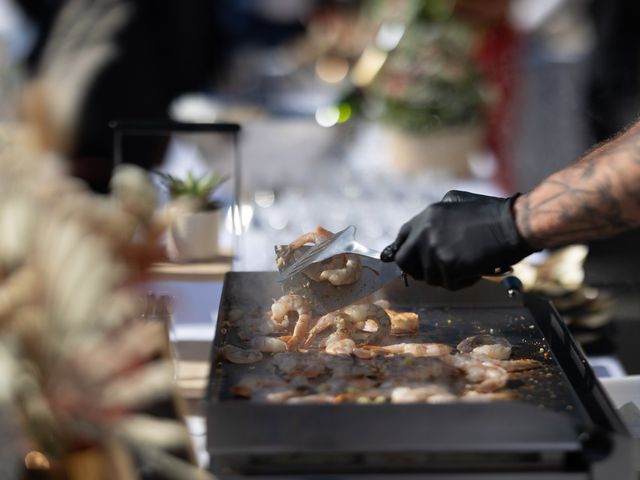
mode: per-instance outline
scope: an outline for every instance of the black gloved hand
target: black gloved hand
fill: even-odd
[[[402,226],[396,240],[382,251],[381,257],[382,261],[396,261],[401,269],[416,279],[451,289],[458,289],[476,282],[483,275],[492,274],[496,268],[510,266],[535,251],[526,243],[517,230],[512,212],[512,204],[516,197],[499,198],[458,191],[449,191],[441,202],[431,205]]]

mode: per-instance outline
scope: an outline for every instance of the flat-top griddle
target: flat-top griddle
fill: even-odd
[[[259,372],[263,365],[232,365],[220,355],[224,344],[240,344],[231,314],[243,309],[268,308],[282,293],[276,272],[233,272],[226,275],[212,352],[212,368],[207,400],[208,442],[212,470],[220,476],[261,475],[270,478],[360,478],[361,474],[382,475],[375,478],[399,478],[402,474],[415,478],[477,478],[543,478],[632,478],[628,434],[578,347],[552,306],[536,297],[520,294],[510,297],[502,285],[484,281],[464,291],[450,292],[412,281],[408,287],[399,279],[375,294],[388,301],[393,309],[415,311],[420,317],[420,335],[405,341],[428,341],[456,345],[462,338],[487,332],[506,337],[513,345],[512,358],[528,358],[540,361],[543,367],[511,376],[507,388],[516,394],[517,400],[483,403],[419,404],[378,404],[298,405],[258,403],[234,397],[228,388],[247,372]]]

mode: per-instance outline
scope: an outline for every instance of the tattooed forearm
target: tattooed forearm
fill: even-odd
[[[640,226],[640,121],[623,134],[611,141],[594,149],[573,165],[550,176],[533,190],[517,199],[514,208],[517,226],[524,237],[532,246],[540,248],[556,246],[610,236]]]

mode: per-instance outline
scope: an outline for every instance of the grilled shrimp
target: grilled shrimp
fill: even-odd
[[[315,393],[317,394],[312,394],[300,396],[293,396],[286,400],[285,403],[290,404],[331,404],[338,403],[338,398],[334,395],[329,394],[325,393]]]
[[[298,397],[306,393],[296,388],[286,388],[274,389],[270,391],[265,392],[261,394],[259,399],[269,403],[281,404],[286,403],[292,398]]]
[[[476,391],[468,391],[463,394],[459,399],[459,401],[467,403],[477,403],[499,401],[512,400],[517,398],[516,394],[510,391],[490,392],[484,393],[480,393]]]
[[[448,345],[436,343],[400,343],[391,345],[379,347],[367,347],[367,349],[381,352],[387,354],[403,354],[418,357],[427,357],[449,355],[452,349]]]
[[[405,403],[428,402],[434,399],[433,403],[443,403],[456,401],[458,397],[446,386],[438,383],[428,383],[423,385],[409,386],[401,386],[393,388],[391,395],[391,403]]]
[[[534,369],[542,367],[542,363],[536,360],[532,359],[525,359],[503,360],[497,360],[491,359],[490,362],[504,369],[509,373],[520,372]]]
[[[317,244],[332,237],[333,233],[321,227],[317,227],[314,232],[310,232],[303,234],[290,243],[287,247],[286,251],[282,257],[290,255],[295,251],[307,244]]]
[[[289,322],[288,314],[291,312],[297,312],[297,320],[292,335],[287,342],[287,347],[290,349],[294,348],[306,338],[312,318],[311,311],[311,307],[308,301],[302,296],[293,294],[289,294],[281,297],[275,301],[271,308],[272,312],[272,319],[276,322]]]
[[[347,315],[343,313],[338,313],[334,318],[335,331],[326,339],[325,344],[327,346],[339,341],[348,340],[353,340],[353,336],[355,331],[351,318]]]
[[[357,329],[364,330],[368,320],[374,321],[377,326],[377,330],[369,335],[365,343],[371,344],[383,338],[390,333],[390,318],[384,309],[374,304],[359,304],[348,306],[341,311],[350,316]]]
[[[366,391],[376,387],[378,382],[375,380],[367,377],[359,376],[336,376],[334,375],[320,386],[321,390],[336,394],[343,394],[346,392],[353,393]]]
[[[284,353],[276,353],[273,358],[273,363],[286,377],[291,378],[299,376],[309,378],[313,378],[323,374],[327,369],[319,356],[308,353],[302,354],[295,352],[286,352]]]
[[[419,317],[417,313],[413,312],[403,312],[383,307],[387,314],[389,315],[391,324],[391,335],[413,335],[418,333],[419,327]]]
[[[466,354],[461,354],[448,357],[452,365],[464,371],[466,380],[472,384],[470,389],[480,393],[485,393],[494,392],[501,389],[506,386],[509,374],[505,369],[490,360],[486,361]]]
[[[349,285],[358,281],[361,275],[362,269],[360,261],[356,255],[348,254],[336,256],[342,264],[339,268],[325,269],[320,274],[320,280],[325,280],[334,286]]]
[[[304,343],[303,346],[308,347],[313,341],[317,335],[332,327],[336,327],[336,331],[325,341],[325,345],[328,345],[332,341],[341,340],[347,338],[352,338],[354,333],[354,329],[351,317],[340,311],[331,312],[321,317],[310,330]]]
[[[384,384],[396,386],[402,386],[407,384],[407,382],[417,384],[437,381],[447,384],[452,390],[455,389],[461,390],[464,385],[463,380],[463,372],[451,363],[450,356],[424,357],[393,356],[385,358],[381,368],[384,379]]]
[[[332,355],[351,355],[356,348],[355,342],[350,338],[344,338],[346,339],[337,340],[330,343],[325,347],[325,352]]]
[[[273,374],[269,375],[259,374],[261,375],[251,374],[247,374],[240,379],[239,382],[231,386],[230,390],[234,395],[247,398],[250,398],[262,391],[277,388],[284,388],[288,383],[283,379]]]
[[[457,350],[463,354],[469,354],[478,357],[486,357],[499,360],[505,360],[510,357],[512,349],[510,342],[505,338],[486,334],[482,334],[469,337],[461,341],[457,346]]]
[[[266,336],[256,336],[251,339],[250,344],[251,348],[259,351],[265,353],[274,353],[283,352],[287,351],[287,344],[282,340],[278,338]]]
[[[316,324],[311,330],[304,345],[309,346],[315,337],[323,331],[333,326],[335,327],[335,331],[320,344],[325,347],[325,352],[331,355],[349,355],[353,354],[361,358],[370,358],[376,354],[358,347],[357,347],[353,337],[355,330],[350,316],[342,312],[332,312],[320,318]]]
[[[332,232],[328,231],[321,227],[317,227],[315,232],[310,232],[302,234],[288,245],[281,251],[279,252],[279,257],[278,262],[287,262],[294,256],[295,252],[305,245],[310,244],[314,245],[328,239],[333,235]],[[313,278],[317,280],[319,279]]]
[[[349,338],[338,340],[327,344],[325,348],[325,352],[331,355],[354,355],[359,358],[364,359],[369,359],[374,357],[376,353],[372,351],[357,347],[353,339]]]
[[[231,363],[242,364],[254,363],[262,360],[263,356],[261,352],[257,350],[251,349],[245,349],[232,345],[225,345],[222,349],[223,356]]]
[[[261,315],[255,315],[251,318],[244,321],[238,328],[238,335],[241,340],[249,341],[256,336],[265,336],[273,333],[286,331],[289,325],[289,321],[284,319],[277,322],[272,319],[271,312],[266,311]]]
[[[319,282],[327,280],[323,275],[325,271],[335,270],[344,268],[345,264],[344,255],[336,255],[326,260],[312,264],[307,267],[303,270],[304,275],[314,281]]]
[[[309,266],[305,269],[304,274],[311,279],[315,281],[327,281],[331,284],[336,286],[354,284],[360,277],[362,268],[359,260],[357,256],[348,254],[337,255],[323,262]],[[317,227],[316,231],[303,234],[288,245],[280,258],[287,259],[293,255],[295,251],[307,244],[317,244],[332,237],[333,233],[321,227]]]

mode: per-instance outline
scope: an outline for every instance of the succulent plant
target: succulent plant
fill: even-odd
[[[199,176],[195,176],[190,170],[184,179],[165,172],[156,171],[162,184],[166,189],[172,200],[185,199],[195,201],[197,210],[216,210],[223,206],[220,201],[212,198],[215,192],[230,177],[213,173]]]

